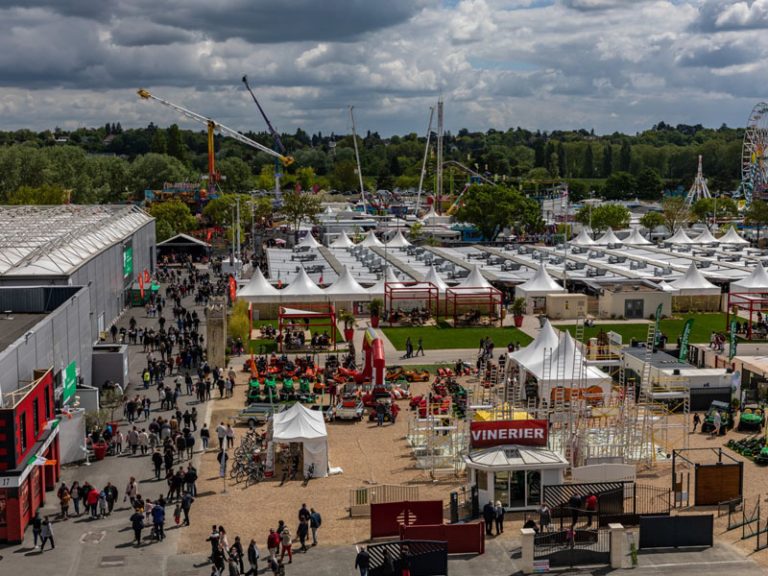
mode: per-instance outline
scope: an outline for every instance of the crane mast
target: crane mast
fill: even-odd
[[[215,188],[218,177],[215,166],[214,135],[217,131],[242,143],[274,157],[286,166],[293,163],[293,158],[279,153],[247,137],[235,130],[172,102],[156,96],[144,89],[138,89],[137,94],[143,99],[156,101],[180,113],[190,119],[206,125],[208,130],[208,188],[209,194],[215,192]]]

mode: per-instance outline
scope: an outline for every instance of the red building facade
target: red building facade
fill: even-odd
[[[37,509],[43,505],[45,492],[54,488],[60,477],[58,422],[54,414],[54,381],[51,369],[35,375],[35,380],[13,392],[3,395],[3,403],[0,409],[0,541],[15,543],[21,542],[26,528]],[[49,465],[34,464],[38,457],[55,462]]]

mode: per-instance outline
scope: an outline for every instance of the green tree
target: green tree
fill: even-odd
[[[585,150],[584,156],[584,160],[582,168],[582,176],[585,178],[593,178],[595,175],[594,159],[592,146],[591,143],[588,143]]]
[[[164,182],[178,182],[187,180],[192,177],[188,169],[178,160],[169,156],[161,154],[150,153],[136,158],[131,165],[128,178],[130,188],[132,192],[143,197],[143,191],[147,189],[157,190],[162,188]]]
[[[507,188],[487,185],[478,185],[470,188],[463,197],[463,204],[456,213],[457,219],[474,225],[482,235],[485,240],[493,241],[505,227],[536,227],[540,221],[540,210],[537,202],[523,196],[515,190]]]
[[[691,218],[691,213],[682,196],[665,198],[662,202],[662,213],[664,220],[664,224],[670,233],[674,233],[677,228],[689,222]]]
[[[585,206],[580,209],[576,216],[577,221],[586,226],[590,225],[594,231],[601,231],[609,229],[607,228],[620,229],[628,227],[630,220],[630,213],[627,208],[618,204],[606,203],[591,207]]]
[[[562,142],[558,142],[556,149],[557,158],[558,164],[558,172],[559,176],[564,177],[568,177],[567,162],[566,151],[564,147]]]
[[[275,178],[274,165],[270,164],[266,164],[261,167],[261,170],[257,178],[257,188],[264,190],[273,190],[275,187]]]
[[[302,190],[310,191],[316,183],[316,177],[314,169],[311,167],[303,167],[297,169],[295,175],[297,183],[301,186]]]
[[[696,220],[700,222],[706,222],[715,216],[717,219],[732,218],[738,216],[738,207],[735,201],[727,197],[719,198],[702,198],[696,201],[691,207],[691,211]],[[717,214],[715,215],[715,208],[716,206]]]
[[[612,174],[613,170],[613,151],[611,143],[606,143],[603,148],[602,169],[602,178],[608,178]]]
[[[331,177],[331,185],[336,189],[343,191],[355,190],[359,188],[359,184],[356,167],[354,161],[339,161],[334,165]]]
[[[283,204],[280,210],[287,220],[291,222],[294,228],[295,235],[297,236],[300,225],[302,221],[306,220],[314,222],[318,213],[321,211],[321,204],[320,197],[310,193],[298,192],[293,192],[283,193]]]
[[[218,163],[218,169],[222,177],[220,181],[220,185],[223,190],[228,193],[239,193],[248,192],[252,187],[253,176],[247,163],[238,157],[230,157],[222,159]]]
[[[615,172],[608,177],[603,188],[603,197],[610,200],[621,200],[630,198],[636,191],[637,187],[637,183],[634,177],[627,172]]]
[[[650,167],[646,167],[639,174],[636,181],[636,189],[639,197],[645,199],[657,199],[663,187],[663,182],[657,171]]]
[[[42,187],[34,188],[27,186],[22,186],[11,192],[7,196],[6,203],[13,205],[56,205],[63,204],[67,198],[65,190],[59,186],[44,184]]]
[[[167,154],[186,164],[186,147],[183,140],[181,132],[177,124],[173,124],[168,128],[167,147]]]
[[[158,241],[163,241],[176,234],[181,233],[186,233],[196,228],[197,222],[192,214],[188,205],[178,200],[172,200],[153,204],[150,208],[150,213],[156,220],[156,235]]]
[[[165,135],[165,131],[161,129],[156,129],[152,138],[151,151],[158,154],[167,154],[167,143]]]
[[[658,227],[665,225],[665,219],[662,213],[654,211],[649,211],[641,217],[640,224],[644,227],[649,230],[653,230]]]
[[[632,158],[632,150],[631,145],[628,139],[624,139],[621,146],[619,156],[619,170],[625,172],[629,172],[631,168]]]
[[[760,243],[760,232],[762,227],[768,224],[768,203],[761,200],[754,200],[744,214],[745,219],[745,223],[756,226],[757,230],[757,242]]]

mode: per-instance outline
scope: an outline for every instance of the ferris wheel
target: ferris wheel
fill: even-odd
[[[754,197],[763,199],[768,192],[768,103],[762,102],[754,107],[750,115],[745,132],[742,150],[742,179],[740,188],[749,207]]]

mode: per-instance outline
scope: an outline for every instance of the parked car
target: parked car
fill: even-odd
[[[235,416],[235,420],[240,423],[247,423],[249,426],[254,427],[265,423],[273,414],[282,412],[287,408],[287,404],[274,404],[254,403],[242,410]]]

